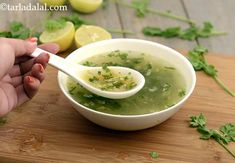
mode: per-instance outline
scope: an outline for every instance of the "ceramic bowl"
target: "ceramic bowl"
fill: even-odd
[[[196,78],[195,72],[192,66],[188,60],[184,56],[178,52],[166,46],[162,45],[158,43],[148,41],[136,39],[114,39],[102,41],[85,46],[76,50],[69,55],[66,59],[73,61],[79,62],[84,60],[92,56],[117,50],[126,51],[136,51],[141,52],[155,56],[157,58],[165,60],[174,66],[182,75],[186,83],[186,95],[178,103],[173,106],[161,111],[147,114],[139,115],[117,115],[109,114],[93,110],[75,101],[68,92],[67,86],[68,76],[61,72],[58,73],[58,79],[59,85],[61,89],[65,96],[70,102],[77,111],[89,120],[101,126],[112,129],[129,131],[136,130],[145,129],[159,124],[163,122],[175,114],[183,105],[190,96],[195,88]]]

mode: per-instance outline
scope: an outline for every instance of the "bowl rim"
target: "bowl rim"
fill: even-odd
[[[92,48],[97,46],[101,46],[104,44],[106,44],[118,42],[128,42],[139,43],[150,44],[154,46],[158,46],[159,48],[163,48],[165,49],[185,62],[190,71],[192,78],[192,85],[189,89],[186,95],[179,101],[174,105],[163,110],[155,112],[145,114],[133,115],[119,115],[107,113],[102,112],[94,110],[79,103],[73,99],[71,95],[66,91],[64,87],[65,87],[62,83],[62,77],[63,73],[59,71],[58,70],[58,75],[57,77],[59,85],[60,88],[66,97],[74,104],[79,106],[80,108],[85,109],[93,113],[111,117],[120,118],[136,118],[149,116],[153,116],[159,114],[165,113],[179,107],[181,105],[190,97],[194,90],[196,85],[196,73],[194,69],[189,60],[180,53],[173,49],[169,47],[162,44],[156,42],[139,39],[121,38],[114,38],[116,39],[105,40],[89,44],[82,47],[73,51],[73,52],[66,57],[67,60],[70,56],[76,55],[74,54],[78,52],[77,51],[83,50],[87,48]]]

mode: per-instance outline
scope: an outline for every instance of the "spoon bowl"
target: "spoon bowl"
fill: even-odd
[[[44,50],[40,49],[41,48],[36,48],[34,52],[30,55],[33,57],[37,57],[38,56],[42,53],[47,53],[50,55],[49,64],[70,76],[82,86],[91,92],[97,95],[108,98],[113,99],[121,99],[129,97],[135,94],[142,89],[145,83],[145,79],[143,75],[137,71],[126,67],[114,66],[110,66],[107,68],[111,70],[109,71],[117,72],[121,75],[126,76],[124,75],[130,74],[136,84],[136,86],[129,90],[115,92],[117,91],[105,91],[98,88],[94,86],[87,81],[83,79],[83,77],[88,71],[92,71],[96,72],[98,71],[102,71],[103,67],[91,67],[85,66],[66,60],[63,58]]]

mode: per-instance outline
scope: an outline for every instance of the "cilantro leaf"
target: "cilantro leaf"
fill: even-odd
[[[235,137],[235,125],[230,123],[228,124],[226,124],[220,127],[220,132],[216,130],[212,129],[208,129],[206,126],[206,120],[205,116],[202,113],[198,116],[194,116],[190,117],[190,122],[189,120],[190,126],[190,127],[197,128],[197,131],[201,134],[200,139],[206,140],[210,139],[214,139],[217,142],[225,149],[235,158],[235,153],[232,152],[227,146],[228,143],[232,141],[235,141],[234,139]]]
[[[183,89],[179,91],[178,94],[179,97],[184,97],[186,95],[186,91],[187,90]]]
[[[159,157],[159,153],[154,151],[153,151],[148,154],[152,157],[150,158],[158,158]]]
[[[203,128],[206,124],[206,120],[203,114],[202,113],[198,116],[191,116],[190,119],[190,127],[195,127],[193,128],[198,127],[199,127]]]
[[[213,136],[213,130],[208,129],[204,127],[198,127],[197,130],[200,134],[201,132],[201,136],[200,139],[208,140],[209,139]]]
[[[189,51],[188,56],[188,60],[189,60],[196,71],[202,71],[213,78],[219,85],[222,89],[232,96],[235,96],[235,93],[226,86],[225,85],[217,76],[218,74],[218,72],[214,65],[210,65],[206,60],[204,56],[208,51],[205,47],[201,46],[198,46],[193,49],[194,50]]]
[[[25,39],[29,37],[31,33],[31,30],[23,25],[23,24],[19,22],[13,21],[10,25],[11,38],[14,38]]]
[[[40,36],[37,34],[39,34],[38,32],[34,32],[29,28],[28,28],[21,23],[21,22],[14,21],[10,23],[10,27],[9,31],[6,31],[0,32],[0,37],[13,38],[26,39],[33,36],[36,37]]]
[[[69,21],[73,23],[75,27],[75,29],[79,28],[81,25],[86,24],[90,24],[88,22],[80,18],[78,14],[71,14],[73,15],[65,16],[61,17],[61,19],[65,21]]]
[[[12,37],[11,32],[7,31],[2,31],[4,32],[0,32],[0,37],[12,38],[10,37]]]
[[[201,27],[193,25],[191,27],[184,29],[183,29],[180,27],[169,27],[165,29],[162,29],[158,27],[150,27],[148,26],[143,28],[143,33],[148,36],[158,36],[167,38],[171,38],[176,37],[185,40],[193,41],[199,38],[206,38],[212,36],[219,35],[223,35],[227,33],[223,32],[220,32],[216,31],[213,29],[213,25],[209,22],[204,22],[203,27]]]
[[[221,131],[228,142],[235,142],[235,125],[230,123],[229,123],[227,124],[226,124],[220,127],[220,131]]]
[[[143,30],[142,30],[145,35],[152,36],[161,36],[162,34],[162,29],[158,27],[150,27],[146,26],[148,27],[143,28]]]
[[[132,4],[133,7],[136,11],[136,15],[139,17],[144,17],[148,11],[149,0],[133,0],[131,4]]]
[[[185,17],[179,16],[174,14],[168,10],[166,11],[162,11],[155,9],[148,8],[149,2],[149,0],[133,0],[131,3],[131,4],[125,2],[121,0],[114,0],[114,2],[120,5],[130,8],[134,9],[136,12],[136,16],[140,17],[141,18],[145,16],[145,15],[149,13],[157,15],[162,16],[176,20],[177,20],[188,23],[193,24],[196,22],[192,20]]]

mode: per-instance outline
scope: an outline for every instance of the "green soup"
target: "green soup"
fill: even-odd
[[[178,102],[185,94],[185,82],[183,77],[178,70],[173,67],[167,61],[158,59],[157,58],[147,54],[130,51],[118,51],[118,50],[106,54],[102,54],[91,57],[82,62],[83,65],[90,66],[122,66],[131,68],[136,70],[143,74],[145,78],[145,86],[136,94],[128,98],[115,100],[102,97],[95,95],[88,91],[71,79],[68,81],[67,85],[70,95],[79,103],[94,110],[106,113],[114,114],[119,115],[134,115],[145,114],[160,111],[172,106]]]

